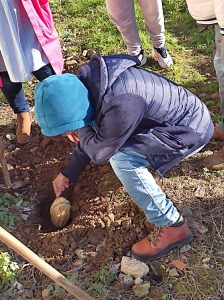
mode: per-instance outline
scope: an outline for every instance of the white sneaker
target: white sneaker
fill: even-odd
[[[140,62],[140,66],[144,66],[142,65],[146,64],[147,60],[147,58],[144,53],[144,52],[143,48],[137,56],[136,54],[136,56]]]
[[[154,52],[156,59],[161,67],[164,68],[170,67],[173,63],[173,61],[172,57],[171,57],[166,49],[165,45],[164,47],[159,48],[155,48],[154,46]]]

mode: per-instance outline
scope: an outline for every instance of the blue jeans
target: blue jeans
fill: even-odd
[[[220,129],[224,131],[224,46],[222,42],[221,41],[221,36],[220,29],[218,25],[216,25],[215,32],[215,38],[216,52],[214,58],[214,67],[216,71],[217,78],[219,83],[219,87],[220,93],[221,103],[222,119],[219,125]]]
[[[133,151],[119,151],[110,159],[110,163],[115,173],[136,205],[138,205],[144,212],[146,217],[149,222],[158,226],[169,226],[175,223],[179,219],[180,215],[173,203],[166,195],[157,184],[151,173],[148,170],[149,163],[146,156]]]
[[[11,107],[16,114],[29,111],[29,105],[27,101],[22,87],[22,83],[18,82],[13,82],[11,81],[7,72],[0,72],[0,74],[2,81],[3,85],[2,89],[1,89],[5,97],[9,103]],[[50,64],[44,66],[38,70],[33,72],[33,75],[40,81],[41,81],[55,73],[53,69]]]

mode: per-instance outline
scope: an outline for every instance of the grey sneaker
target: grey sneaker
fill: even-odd
[[[156,59],[161,67],[164,68],[170,67],[173,63],[172,57],[171,57],[166,49],[165,45],[164,47],[159,48],[155,48],[154,46],[154,52]]]

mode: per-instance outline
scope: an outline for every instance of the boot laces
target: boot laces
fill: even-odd
[[[163,235],[165,227],[160,227],[162,228],[156,227],[152,233],[149,234],[147,238],[149,242],[150,242],[152,247],[157,247],[157,246],[159,242],[163,237]]]

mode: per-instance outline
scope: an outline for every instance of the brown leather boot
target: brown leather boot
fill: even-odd
[[[222,148],[222,149],[214,153],[208,157],[204,159],[202,163],[204,167],[207,167],[208,169],[215,170],[220,170],[224,169],[224,148]]]
[[[141,260],[146,262],[152,260],[156,259],[168,253],[174,248],[178,247],[179,248],[186,244],[187,244],[191,241],[193,237],[191,232],[188,226],[186,220],[185,223],[177,227],[163,227],[159,229],[159,231],[154,238],[145,237],[146,238],[138,242],[132,246],[132,252],[134,256]]]
[[[17,114],[17,129],[16,133],[17,141],[19,144],[25,144],[29,142],[31,137],[31,122],[30,113],[28,112],[25,112]]]
[[[224,133],[221,129],[219,125],[216,125],[214,129],[213,139],[219,141],[224,141]]]

